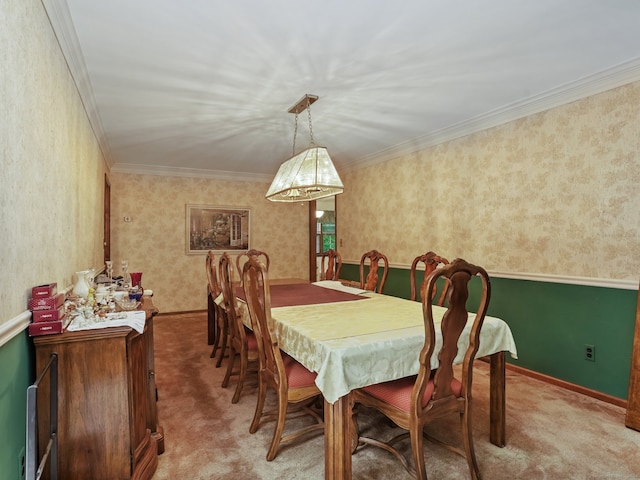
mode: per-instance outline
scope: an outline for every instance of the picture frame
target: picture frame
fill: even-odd
[[[205,254],[210,250],[217,253],[228,252],[242,252],[250,249],[250,209],[242,207],[205,205],[199,204],[186,204],[186,255]]]

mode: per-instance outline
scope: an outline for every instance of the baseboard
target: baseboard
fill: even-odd
[[[201,309],[197,310],[182,311],[170,312],[160,312],[155,316],[169,316],[173,315],[190,314],[207,313],[206,309]]]
[[[515,365],[507,363],[506,368],[526,376],[537,379],[550,384],[594,398],[626,409],[628,405],[628,401],[617,397],[600,392],[543,374]]]

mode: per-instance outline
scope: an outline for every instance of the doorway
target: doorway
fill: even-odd
[[[322,253],[330,249],[336,249],[337,235],[337,221],[336,196],[331,196],[310,202],[309,207],[310,240],[309,244],[310,250],[310,281],[314,282],[320,280],[321,276],[320,267],[320,258]]]

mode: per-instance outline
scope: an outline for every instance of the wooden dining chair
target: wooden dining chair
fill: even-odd
[[[479,479],[480,475],[474,451],[472,431],[472,392],[473,362],[479,346],[480,332],[490,299],[490,281],[485,269],[470,264],[462,259],[457,259],[444,267],[433,271],[428,278],[426,291],[431,291],[439,278],[443,277],[451,281],[448,307],[441,321],[443,343],[439,352],[435,352],[436,335],[434,330],[438,324],[434,318],[433,306],[428,296],[422,300],[425,331],[425,341],[419,356],[419,370],[417,375],[365,387],[352,392],[354,402],[358,405],[364,405],[378,410],[406,432],[387,442],[365,437],[358,437],[359,445],[368,444],[383,448],[397,457],[408,472],[419,480],[427,480],[423,447],[423,436],[466,458],[472,479]],[[430,421],[454,413],[458,414],[461,422],[463,448],[429,437],[424,428]],[[481,280],[481,292],[477,312],[470,325],[466,304],[469,296],[468,284],[477,275]],[[461,335],[469,335],[469,344],[463,354],[461,379],[454,378],[454,361],[458,353],[458,340]],[[412,467],[407,459],[394,445],[397,441],[410,437],[413,462]],[[431,367],[431,356],[437,355],[439,366],[434,372]]]
[[[445,265],[450,263],[446,258],[442,257],[431,251],[419,256],[413,260],[410,271],[411,300],[422,300],[425,295],[427,281],[430,274],[440,265]],[[443,306],[446,299],[449,286],[449,282],[444,278],[441,291],[436,302],[436,305]],[[420,287],[419,296],[417,296],[416,281],[416,273],[417,267],[421,262],[424,263],[424,272],[423,281]],[[437,294],[437,284],[431,294],[431,300],[433,301]]]
[[[340,253],[332,248],[322,253],[320,260],[321,280],[338,280],[342,266],[342,259]]]
[[[210,358],[215,358],[217,352],[220,350],[220,356],[215,367],[220,367],[223,358],[226,352],[227,339],[228,333],[228,324],[225,311],[224,306],[216,304],[215,300],[222,292],[217,273],[218,265],[217,267],[215,256],[213,252],[209,251],[206,257],[206,270],[208,282],[208,292],[209,296],[208,301],[208,334],[210,337],[213,331],[213,346]]]
[[[374,249],[363,254],[361,258],[359,270],[360,274],[360,288],[379,293],[383,293],[384,284],[385,284],[388,273],[389,265],[387,256]],[[382,277],[380,278],[378,273],[380,267],[382,269]],[[378,267],[381,260],[382,262],[382,266]]]
[[[323,431],[324,427],[320,413],[313,406],[321,394],[314,382],[317,374],[310,371],[290,356],[281,352],[274,330],[274,323],[271,312],[270,290],[267,269],[256,257],[251,257],[245,264],[243,270],[243,287],[253,329],[258,340],[259,368],[258,399],[254,416],[250,426],[250,433],[255,433],[261,425],[262,420],[275,420],[276,424],[266,458],[269,462],[275,458],[281,445],[292,442],[312,432]],[[292,433],[284,435],[285,418],[309,414],[315,422]],[[273,411],[263,412],[268,388],[274,389],[277,396],[277,406]]]
[[[221,387],[227,388],[231,375],[236,373],[238,377],[232,403],[237,403],[241,396],[248,369],[250,363],[255,363],[257,369],[258,353],[257,341],[253,332],[244,326],[241,313],[239,312],[237,299],[234,292],[233,275],[233,267],[229,255],[225,252],[221,257],[219,263],[223,300],[228,322],[229,334],[228,346],[229,350],[227,368]],[[234,373],[234,370],[237,356],[239,360],[239,369]]]
[[[242,285],[243,269],[243,265],[252,257],[256,257],[262,261],[266,266],[268,272],[270,265],[270,260],[269,256],[266,252],[255,249],[251,249],[244,252],[242,252],[236,256],[236,266],[240,281],[240,285]]]

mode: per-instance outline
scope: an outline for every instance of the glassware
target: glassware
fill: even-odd
[[[132,272],[130,273],[131,281],[131,286],[134,287],[141,287],[141,282],[142,272]]]
[[[129,297],[139,301],[143,294],[143,288],[141,282],[142,272],[130,272],[131,283],[131,287],[129,289]]]
[[[111,261],[105,261],[106,270],[106,274],[108,278],[108,282],[110,286],[112,284],[113,272],[113,262]]]
[[[128,261],[126,260],[122,260],[121,262],[122,274],[122,287],[126,289],[130,286],[131,280],[128,271]]]
[[[86,279],[87,283],[89,286],[89,288],[94,288],[94,290],[96,285],[95,284],[96,270],[95,268],[91,268],[86,271]]]

